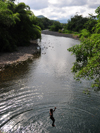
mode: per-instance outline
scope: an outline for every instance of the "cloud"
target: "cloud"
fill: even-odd
[[[89,0],[88,3],[88,7],[91,8],[95,8],[96,9],[99,5],[100,7],[100,3],[99,0],[90,0],[92,1]]]
[[[51,2],[49,1],[50,4],[52,4],[52,6],[59,7],[60,8],[67,7],[71,6],[69,7],[76,6],[82,6],[80,7],[87,6],[89,8],[96,8],[100,5],[100,1],[98,0],[63,0],[59,1],[59,0],[58,1],[56,0],[56,2],[51,1],[53,2]]]
[[[96,9],[100,4],[88,4],[90,5],[87,7],[92,8]]]
[[[29,5],[31,9],[38,10],[42,9],[47,8],[49,3],[48,4],[48,0],[40,0],[42,1],[38,0],[19,0],[19,2],[23,2],[27,5]]]
[[[60,0],[62,1],[58,1],[58,3],[51,4],[57,7],[62,7],[75,6],[82,6],[86,5],[87,1],[88,0],[82,0],[84,1],[80,0]]]
[[[79,15],[83,15],[83,17],[89,16],[87,15],[89,14],[93,14],[95,13],[95,9],[100,5],[100,0],[19,0],[19,2],[23,2],[30,6],[31,9],[36,16],[39,15],[43,15],[48,18],[51,19],[58,19],[56,20],[65,19],[69,19],[76,14],[77,11]]]

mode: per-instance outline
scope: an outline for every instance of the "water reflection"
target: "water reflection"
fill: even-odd
[[[56,37],[48,35],[42,35],[42,40],[38,43],[41,47],[41,56],[33,60],[32,62],[25,65],[19,70],[16,69],[18,73],[19,73],[17,77],[13,77],[5,82],[1,83],[0,87],[2,91],[0,95],[0,126],[2,130],[8,133],[20,133],[18,132],[25,133],[53,133],[51,132],[58,133],[77,133],[81,132],[86,133],[99,133],[100,129],[99,128],[100,119],[99,121],[100,113],[100,94],[92,93],[90,98],[82,93],[82,92],[85,87],[89,86],[89,82],[84,80],[85,81],[81,84],[74,80],[71,71],[72,64],[76,57],[70,55],[72,54],[66,50],[70,47],[74,45],[79,43],[79,41],[68,38],[60,37]],[[55,121],[56,127],[54,128],[51,127],[51,121],[49,118],[49,109],[56,106],[57,108],[55,114],[54,114],[56,122]]]
[[[29,73],[28,72],[30,69],[30,64],[34,62],[34,60],[38,59],[39,57],[40,59],[40,53],[38,53],[33,56],[36,56],[32,58],[34,59],[29,59],[26,61],[22,62],[18,64],[15,64],[10,66],[6,66],[6,68],[2,71],[0,71],[0,83],[11,80],[16,79],[18,79],[26,76],[24,75]],[[34,66],[35,68],[35,65]]]

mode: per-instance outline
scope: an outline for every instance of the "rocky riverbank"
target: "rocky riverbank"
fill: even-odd
[[[38,48],[37,40],[33,40],[35,41],[29,41],[31,42],[30,46],[20,47],[18,47],[17,51],[9,53],[0,53],[0,71],[1,71],[7,66],[11,66],[9,65],[15,64],[15,65],[20,63],[29,59],[32,59],[35,53],[39,52],[38,51],[37,46]],[[44,34],[57,36],[70,37],[68,38],[78,39],[78,37],[76,36],[71,35],[73,34],[65,34],[51,31],[47,30],[44,30],[40,33]]]
[[[29,59],[32,59],[34,57],[34,53],[35,55],[38,51],[37,47],[39,47],[37,43],[37,40],[34,40],[33,42],[32,40],[30,46],[20,47],[18,47],[17,51],[9,53],[0,53],[0,71],[1,71],[7,66],[9,66],[13,64],[14,65],[18,64]]]

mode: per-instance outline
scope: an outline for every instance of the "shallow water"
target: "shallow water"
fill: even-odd
[[[72,63],[75,61],[75,57],[70,55],[72,54],[66,50],[76,44],[80,43],[79,41],[74,39],[54,36],[48,35],[42,35],[42,40],[38,43],[41,47],[41,55],[35,58],[33,61],[27,62],[14,68],[7,68],[6,75],[8,74],[8,77],[0,83],[0,127],[2,131],[9,133],[99,133],[100,131],[100,93],[91,92],[91,96],[88,96],[83,93],[84,88],[90,87],[90,82],[85,80],[81,84],[73,79],[73,75],[71,72]],[[49,109],[54,107],[58,107],[54,113],[56,127],[52,127],[52,122],[49,117]]]

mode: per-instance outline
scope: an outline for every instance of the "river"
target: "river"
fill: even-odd
[[[67,51],[68,48],[76,44],[79,44],[80,42],[71,38],[59,37],[50,35],[46,35],[42,34],[42,38],[39,44],[41,47],[41,55],[38,56],[31,61],[25,63],[17,66],[16,68],[7,68],[6,75],[8,74],[8,77],[0,83],[0,127],[2,131],[9,133],[100,133],[100,93],[98,92],[91,91],[91,95],[87,95],[83,93],[84,89],[89,87],[91,82],[85,80],[81,83],[74,80],[73,76],[75,76],[71,72],[71,68],[73,65],[74,60],[75,62],[75,57],[71,53]],[[55,107],[57,108],[54,113],[55,123],[55,127],[52,127],[52,122],[49,116],[49,112],[50,108],[54,108]]]

